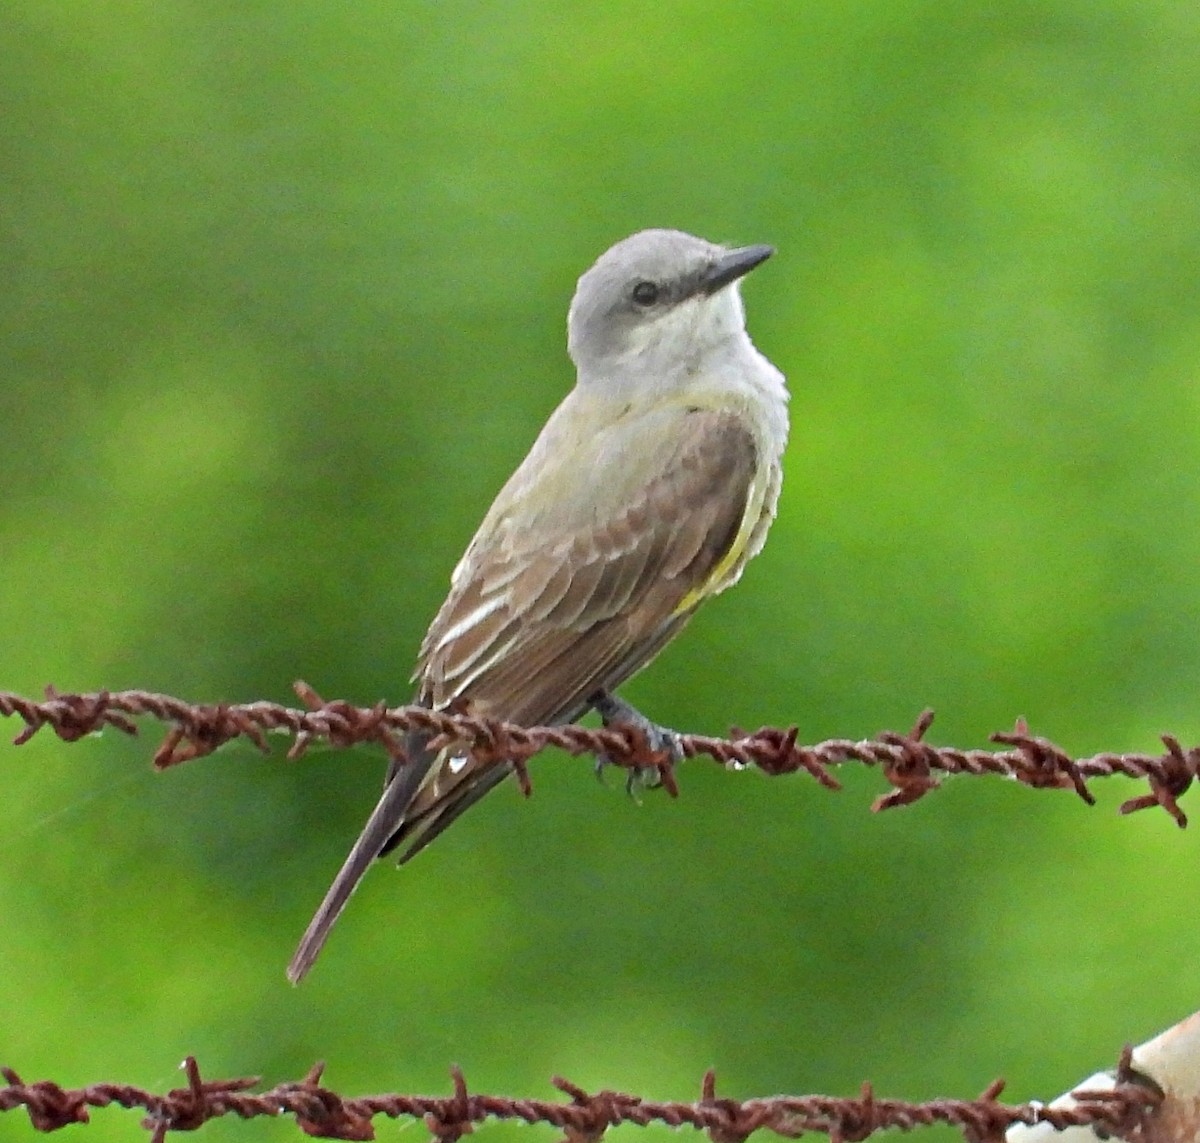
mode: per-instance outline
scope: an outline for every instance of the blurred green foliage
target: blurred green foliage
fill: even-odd
[[[1185,2],[830,0],[786,3],[494,4],[11,0],[0,14],[0,689],[151,687],[200,700],[287,699],[298,676],[328,696],[404,702],[415,648],[477,519],[571,381],[562,335],[574,279],[608,244],[642,226],[678,226],[718,240],[776,243],[779,254],[745,286],[752,335],[791,380],[794,422],[781,515],[763,557],[626,694],[665,722],[695,731],[796,721],[805,740],[906,727],[926,703],[941,712],[932,739],[973,747],[1020,714],[1074,751],[1153,749],[1160,730],[1199,738],[1200,134],[1200,8]],[[909,810],[871,817],[879,776],[847,771],[845,792],[688,765],[679,801],[598,787],[584,762],[540,760],[531,803],[503,787],[402,874],[380,867],[360,891],[309,981],[293,991],[282,974],[295,941],[375,798],[384,761],[367,750],[266,761],[244,744],[162,777],[148,772],[151,743],[108,736],[66,747],[47,736],[0,755],[0,1059],[31,1078],[175,1085],[182,1055],[195,1052],[207,1074],[296,1078],[318,1057],[342,1091],[445,1090],[455,1061],[476,1089],[547,1095],[549,1076],[685,1099],[714,1065],[724,1094],[855,1090],[865,1077],[889,1095],[971,1094],[1002,1071],[1014,1097],[1050,1096],[1196,1007],[1195,840],[1160,814],[1114,815],[1132,785],[1110,781],[1091,811],[1067,795],[963,779]],[[292,1125],[219,1121],[204,1128],[209,1140],[294,1139]],[[133,1117],[110,1110],[85,1131],[89,1143],[132,1138]],[[0,1137],[32,1138],[23,1117],[9,1115]]]

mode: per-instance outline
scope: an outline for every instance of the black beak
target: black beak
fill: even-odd
[[[760,244],[730,250],[717,259],[702,275],[700,284],[703,292],[710,295],[743,276],[759,265],[774,253],[773,246]]]

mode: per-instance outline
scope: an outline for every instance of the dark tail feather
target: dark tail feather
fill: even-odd
[[[484,796],[511,772],[507,765],[493,764],[488,770],[464,783],[449,797],[435,804],[426,815],[405,822],[386,846],[384,854],[399,846],[408,844],[396,863],[402,866],[435,839],[463,813]]]
[[[403,824],[405,811],[435,757],[410,740],[409,744],[409,761],[390,777],[380,799],[308,926],[287,969],[288,980],[297,985],[309,970],[320,952],[333,925],[371,864],[388,846],[388,842]]]

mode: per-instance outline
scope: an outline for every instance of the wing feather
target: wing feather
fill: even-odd
[[[657,463],[646,479],[619,503],[605,502],[605,472],[589,471],[593,499],[574,527],[548,539],[520,518],[519,499],[492,537],[476,536],[453,589],[430,629],[418,668],[420,699],[439,706],[461,697],[481,712],[540,721],[560,720],[598,689],[615,687],[639,666],[637,648],[650,644],[684,599],[695,595],[728,552],[743,525],[758,464],[754,437],[735,413],[678,407],[669,420],[654,423],[656,441],[627,441],[629,455],[656,455]],[[628,466],[627,456],[617,455],[609,462]],[[623,665],[620,679],[611,667],[619,659]]]

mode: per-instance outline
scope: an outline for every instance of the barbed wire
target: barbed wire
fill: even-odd
[[[149,717],[172,726],[152,758],[155,768],[165,769],[206,755],[242,736],[269,755],[268,733],[284,733],[293,740],[287,757],[298,759],[315,740],[343,748],[370,741],[381,745],[396,762],[406,761],[399,733],[416,729],[432,735],[434,746],[453,743],[486,764],[511,765],[526,796],[533,790],[525,763],[551,745],[575,756],[590,754],[634,771],[653,771],[672,797],[679,793],[669,753],[653,749],[645,733],[636,727],[589,728],[577,725],[524,727],[500,720],[475,716],[466,708],[435,710],[413,705],[360,707],[343,700],[326,701],[303,681],[293,684],[305,710],[270,702],[199,704],[144,690],[71,694],[48,687],[43,701],[0,691],[0,715],[21,718],[26,726],[13,742],[21,746],[46,726],[68,743],[110,727],[132,736],[139,732],[134,717]],[[1077,759],[1047,738],[1031,734],[1024,720],[1017,720],[1013,731],[992,733],[990,740],[1010,748],[995,751],[932,746],[924,740],[935,715],[926,709],[907,733],[885,731],[867,740],[830,739],[810,746],[797,744],[798,728],[766,727],[750,733],[734,727],[727,739],[687,733],[677,737],[683,758],[706,756],[733,770],[752,766],[769,776],[806,772],[827,789],[841,789],[830,768],[852,762],[879,768],[892,789],[871,805],[877,811],[912,803],[939,787],[938,774],[1001,775],[1030,787],[1073,790],[1087,804],[1095,804],[1087,782],[1117,774],[1147,783],[1149,792],[1123,802],[1121,815],[1156,806],[1167,811],[1182,829],[1188,821],[1177,801],[1200,773],[1200,745],[1185,749],[1174,735],[1162,734],[1163,754],[1103,753]]]
[[[835,1143],[859,1143],[878,1131],[944,1124],[960,1128],[967,1143],[1002,1143],[1005,1129],[1015,1124],[1047,1124],[1060,1131],[1067,1127],[1090,1126],[1106,1137],[1134,1138],[1164,1101],[1163,1091],[1132,1068],[1132,1049],[1127,1045],[1118,1062],[1113,1089],[1073,1091],[1073,1104],[1049,1106],[1036,1102],[1011,1105],[998,1102],[1005,1081],[995,1080],[974,1100],[937,1099],[920,1103],[877,1098],[866,1083],[856,1099],[819,1095],[754,1098],[742,1101],[717,1097],[715,1073],[705,1073],[698,1102],[656,1101],[617,1091],[590,1093],[558,1076],[551,1082],[569,1098],[564,1101],[514,1098],[470,1093],[461,1069],[452,1068],[454,1094],[442,1097],[390,1094],[349,1098],[319,1084],[325,1067],[318,1062],[303,1079],[253,1094],[258,1077],[205,1082],[193,1056],[183,1062],[189,1085],[159,1095],[129,1084],[101,1083],[68,1090],[49,1080],[26,1084],[11,1068],[0,1068],[7,1087],[0,1087],[0,1113],[26,1107],[34,1128],[42,1133],[90,1120],[89,1109],[116,1105],[148,1112],[141,1124],[152,1132],[152,1143],[162,1143],[168,1131],[193,1131],[211,1119],[234,1114],[244,1119],[290,1115],[309,1136],[359,1141],[375,1139],[372,1121],[376,1116],[421,1119],[438,1143],[453,1143],[488,1119],[547,1124],[563,1131],[565,1143],[598,1143],[608,1128],[622,1124],[686,1126],[706,1132],[713,1143],[740,1143],[755,1131],[764,1130],[792,1139],[806,1132],[823,1132]]]

